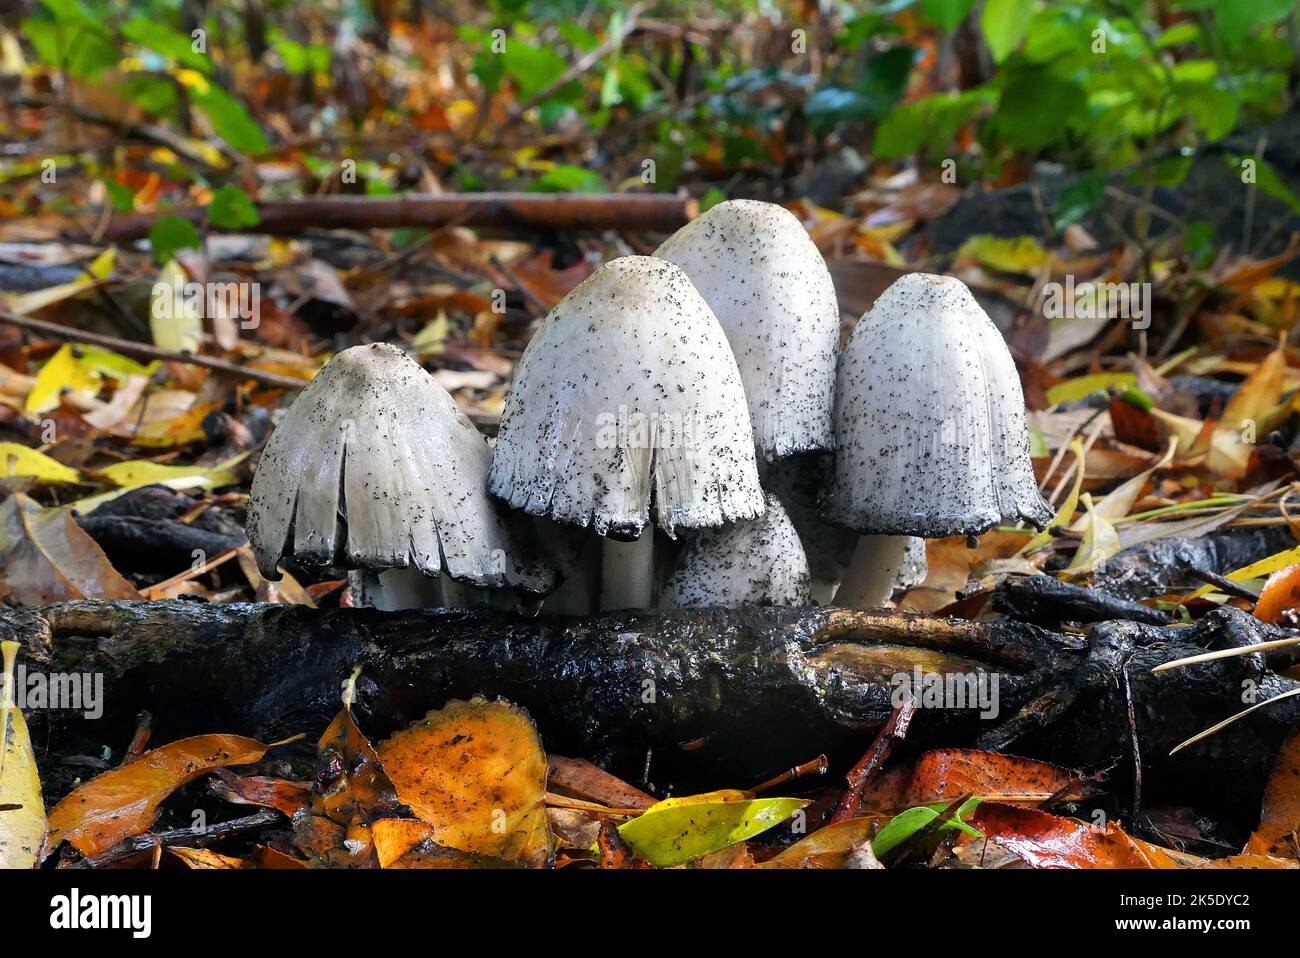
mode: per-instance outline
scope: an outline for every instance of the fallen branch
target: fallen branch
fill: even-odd
[[[413,194],[390,197],[348,196],[309,197],[257,204],[260,222],[237,231],[275,235],[296,235],[307,229],[354,229],[438,228],[454,222],[472,226],[528,230],[606,230],[672,232],[693,218],[698,208],[694,200],[670,194],[607,194],[487,192],[443,195]],[[98,229],[70,228],[63,233],[66,239],[81,241],[123,242],[146,237],[153,223],[164,215],[181,217],[200,227],[206,222],[207,207],[188,206],[154,213],[113,216]]]
[[[771,777],[819,751],[848,766],[891,713],[895,677],[918,670],[943,682],[997,677],[992,710],[975,701],[931,703],[920,688],[906,749],[970,743],[1124,775],[1131,741],[1120,677],[1126,674],[1144,761],[1144,795],[1240,811],[1255,806],[1281,740],[1300,719],[1300,697],[1286,699],[1171,757],[1169,749],[1214,721],[1239,711],[1244,668],[1265,701],[1300,683],[1232,658],[1153,675],[1153,667],[1211,647],[1274,639],[1284,633],[1234,609],[1218,609],[1190,627],[1162,627],[1130,622],[1101,622],[1086,639],[1007,620],[979,622],[904,614],[833,609],[707,609],[528,619],[494,611],[430,610],[393,613],[266,604],[82,601],[32,610],[0,609],[0,636],[23,640],[28,668],[102,675],[104,717],[85,723],[80,712],[37,709],[28,720],[49,745],[42,773],[54,796],[79,770],[60,766],[58,755],[90,753],[107,742],[130,740],[141,708],[153,713],[157,742],[220,730],[272,739],[323,729],[340,707],[340,685],[360,663],[355,712],[368,735],[381,738],[453,698],[503,696],[529,709],[551,752],[586,757],[629,781],[641,781],[649,753],[653,790],[726,787]]]
[[[69,327],[16,314],[0,308],[0,322],[29,331],[78,343],[96,346],[139,359],[175,362],[207,368],[219,373],[256,381],[265,385],[294,390],[304,388],[306,381],[268,371],[257,369],[215,357],[192,353],[179,353],[166,350],[153,345]]]

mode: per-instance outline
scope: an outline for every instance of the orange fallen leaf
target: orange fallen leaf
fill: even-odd
[[[1177,868],[1176,864],[1153,846],[1141,847],[1118,826],[1111,824],[1101,828],[1073,819],[1056,816],[1037,810],[984,801],[970,818],[970,824],[982,832],[988,840],[1008,849],[1035,868]]]
[[[1262,590],[1254,611],[1254,616],[1264,622],[1273,623],[1279,622],[1283,613],[1300,605],[1300,564],[1293,564],[1269,575]]]
[[[913,762],[895,767],[871,783],[864,795],[864,805],[884,811],[896,811],[917,806],[954,801],[964,796],[975,795],[987,800],[1015,803],[1032,803],[1044,801],[1079,783],[1080,775],[1049,763],[1015,756],[972,749],[937,749],[926,752]]]
[[[157,818],[159,804],[178,788],[215,768],[258,762],[272,746],[238,735],[212,734],[182,739],[144,753],[133,762],[105,772],[71,792],[54,808],[49,817],[50,830],[47,849],[51,850],[65,839],[82,854],[88,856],[107,850],[125,839],[147,831]]]
[[[401,800],[421,819],[434,827],[433,836],[441,846],[536,866],[544,865],[552,856],[553,842],[544,805],[547,763],[536,728],[523,710],[503,700],[491,701],[478,698],[468,701],[453,701],[380,744],[378,755]]]
[[[1245,853],[1295,859],[1300,858],[1300,731],[1292,731],[1281,748],[1265,789],[1260,825],[1250,838],[1245,849]]]

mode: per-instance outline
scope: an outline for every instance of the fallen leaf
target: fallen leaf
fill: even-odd
[[[22,869],[35,867],[45,840],[47,823],[36,761],[23,715],[16,703],[15,688],[15,661],[20,645],[15,641],[0,642],[0,652],[3,656],[3,677],[0,681],[0,810],[0,867],[4,869]]]
[[[1292,731],[1280,750],[1264,792],[1263,807],[1260,824],[1249,840],[1245,849],[1245,853],[1283,858],[1300,859],[1300,731]]]
[[[241,859],[220,854],[209,849],[174,846],[168,846],[167,851],[187,865],[190,869],[203,870],[214,869],[218,870],[241,869],[245,867],[245,863]]]
[[[1105,828],[1031,809],[996,803],[983,803],[970,820],[990,840],[1013,852],[1034,868],[1177,868],[1171,860],[1141,848],[1118,826],[1109,823]]]
[[[825,826],[802,839],[773,858],[754,867],[769,869],[839,869],[844,868],[850,856],[865,842],[869,842],[877,830],[889,820],[887,816],[873,815],[853,818]]]
[[[139,599],[139,593],[113,567],[100,547],[73,519],[71,506],[46,509],[19,492],[0,503],[0,593],[11,595],[21,604],[34,606],[80,598],[119,599]]]
[[[154,345],[171,352],[198,352],[203,340],[203,308],[199,297],[186,295],[186,286],[190,282],[184,268],[172,258],[162,268],[150,296],[150,328]]]
[[[476,698],[469,701],[452,701],[379,745],[378,755],[401,800],[421,819],[433,826],[439,845],[534,866],[544,865],[554,850],[544,807],[547,765],[538,734],[525,711],[507,702]]]
[[[1289,565],[1270,574],[1266,581],[1254,610],[1254,616],[1264,622],[1279,623],[1283,613],[1300,605],[1300,563]]]
[[[74,483],[79,481],[79,472],[34,449],[13,442],[0,442],[0,476],[8,477],[19,476],[31,476],[44,483]]]
[[[239,735],[211,734],[182,739],[146,752],[130,763],[102,773],[69,794],[49,814],[50,831],[47,847],[52,849],[65,839],[83,855],[90,856],[106,850],[129,837],[140,834],[149,829],[157,818],[159,804],[178,788],[215,768],[258,762],[272,746]]]
[[[753,798],[738,790],[722,790],[703,794],[665,799],[648,808],[640,816],[621,825],[618,832],[638,857],[657,867],[666,867],[691,861],[730,845],[750,838],[778,824],[809,804],[808,800],[792,798]]]
[[[92,397],[97,394],[102,384],[102,376],[79,363],[72,347],[64,344],[43,364],[25,401],[24,408],[29,413],[41,413],[57,408],[64,390]]]

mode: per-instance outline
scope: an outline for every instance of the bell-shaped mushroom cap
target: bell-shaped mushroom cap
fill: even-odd
[[[759,515],[763,507],[750,424],[738,368],[719,323],[684,273],[675,265],[652,257],[630,256],[610,261],[568,294],[547,317],[523,353],[504,409],[489,480],[490,492],[517,508],[619,539],[637,539],[649,522],[652,492],[658,524],[671,536],[676,528],[708,527]]]
[[[526,560],[523,546],[485,491],[491,451],[450,395],[415,362],[393,345],[377,344],[352,347],[336,355],[301,392],[269,439],[252,482],[246,528],[263,576],[278,580],[277,563],[285,554],[313,564],[371,570],[413,567],[433,577],[445,570],[453,579],[481,587],[510,587],[543,594],[555,587],[555,573],[543,564]]]
[[[753,200],[732,200],[718,204],[676,232],[654,254],[682,267],[718,318],[735,353],[745,388],[756,444],[763,459],[778,459],[797,452],[833,448],[832,413],[840,319],[834,286],[825,261],[796,216],[781,206]]]
[[[1042,528],[1053,513],[1039,494],[1031,464],[1023,395],[1014,362],[1000,333],[961,280],[916,272],[898,279],[882,294],[854,330],[840,358],[836,394],[836,462],[826,510],[830,520],[864,534],[912,535],[930,538],[983,532],[998,522],[1026,520]]]
[[[742,521],[698,533],[689,538],[660,597],[660,607],[740,606],[746,604],[800,606],[811,604],[809,567],[799,536],[777,497],[769,493],[766,498],[766,510],[760,519]]]

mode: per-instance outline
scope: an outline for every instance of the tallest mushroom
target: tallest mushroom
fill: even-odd
[[[797,453],[829,450],[833,447],[832,413],[839,328],[839,311],[830,274],[822,256],[796,216],[781,206],[754,200],[732,200],[718,204],[676,232],[654,254],[681,267],[717,316],[735,356],[746,395],[757,451],[764,461],[780,460]]]

